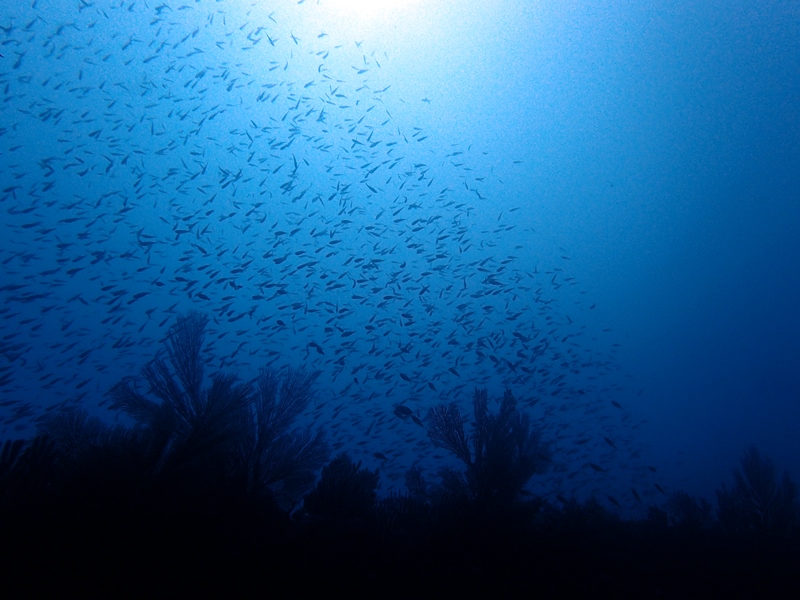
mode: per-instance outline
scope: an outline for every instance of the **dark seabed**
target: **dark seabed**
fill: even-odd
[[[794,478],[800,475],[800,12],[792,2],[565,3],[512,0],[263,1],[15,0],[0,8],[0,441],[0,561],[5,579],[34,593],[70,589],[100,596],[204,588],[220,593],[298,595],[315,590],[398,597],[469,590],[499,597],[614,593],[642,597],[790,594],[800,588],[800,515]]]

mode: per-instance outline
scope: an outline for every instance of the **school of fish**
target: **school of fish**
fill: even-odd
[[[497,398],[507,385],[554,442],[554,465],[533,491],[563,498],[592,492],[615,505],[635,505],[657,491],[640,459],[639,424],[626,398],[608,330],[595,331],[580,318],[595,306],[581,295],[566,255],[546,266],[536,257],[536,232],[517,227],[517,216],[534,209],[533,198],[507,199],[486,154],[413,124],[414,110],[433,110],[429,98],[397,99],[382,67],[388,55],[356,41],[337,43],[332,32],[300,36],[281,20],[286,11],[313,11],[310,3],[241,6],[231,2],[103,0],[57,3],[34,2],[0,13],[0,215],[0,427],[3,439],[32,434],[38,419],[52,411],[81,406],[105,415],[106,391],[121,378],[133,376],[162,350],[165,333],[178,314],[197,309],[212,318],[206,337],[208,368],[254,378],[260,367],[292,365],[320,371],[317,403],[308,418],[326,430],[335,447],[381,472],[383,491],[402,490],[405,470],[419,463],[431,480],[448,458],[426,438],[425,415],[437,403],[457,401],[467,410],[475,387],[486,387]]]

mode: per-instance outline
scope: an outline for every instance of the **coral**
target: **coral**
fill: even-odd
[[[136,391],[130,379],[121,381],[109,392],[114,400],[111,407],[125,411],[147,432],[151,477],[172,479],[181,475],[196,479],[201,471],[203,478],[215,481],[222,477],[240,482],[247,492],[256,497],[271,496],[287,509],[313,484],[316,473],[328,459],[329,451],[322,432],[309,429],[289,430],[293,423],[311,402],[315,375],[299,370],[288,370],[281,378],[269,369],[262,370],[255,389],[251,384],[237,384],[235,375],[213,374],[209,388],[203,389],[203,364],[201,354],[207,317],[194,312],[180,317],[168,334],[167,349],[171,370],[165,361],[157,358],[143,369],[143,374],[157,403]]]
[[[442,469],[440,473],[445,498],[458,501],[466,501],[476,507],[480,512],[507,507],[516,500],[532,476],[545,470],[550,459],[549,447],[542,439],[541,430],[532,427],[528,416],[516,408],[516,402],[512,393],[506,389],[497,414],[491,414],[488,409],[488,396],[486,390],[476,389],[473,400],[474,428],[470,437],[471,449],[463,427],[464,420],[456,404],[441,404],[430,411],[428,434],[433,444],[452,452],[465,466],[466,470]]]
[[[18,440],[8,440],[4,443],[0,452],[0,485],[5,484],[7,480],[14,478],[21,469],[24,444],[25,440],[20,439]]]
[[[427,503],[412,495],[392,493],[379,501],[374,512],[374,519],[377,530],[385,539],[399,545],[405,545],[415,540],[425,539],[425,535],[430,530],[433,516],[431,512],[431,508]]]
[[[285,506],[294,504],[311,486],[316,478],[316,472],[328,461],[329,449],[321,429],[315,432],[308,428],[289,431],[291,424],[310,404],[312,397],[311,391],[316,375],[297,370],[287,370],[281,380],[272,370],[263,369],[258,380],[258,389],[253,402],[249,404],[250,416],[246,422],[246,433],[237,451],[248,492],[258,495],[268,490],[281,503]]]
[[[53,471],[55,464],[55,451],[53,442],[47,436],[39,435],[29,442],[21,439],[5,441],[0,448],[0,498],[10,494],[16,494],[23,490],[25,494],[32,495],[44,488]]]
[[[411,497],[418,501],[425,501],[427,498],[427,485],[420,467],[415,465],[408,470],[405,475],[405,483]]]
[[[377,470],[373,472],[361,466],[361,462],[354,463],[346,453],[341,453],[323,469],[321,477],[314,489],[304,497],[304,509],[310,514],[336,520],[342,520],[367,517],[374,507],[379,477]]]
[[[756,446],[752,446],[743,453],[740,469],[734,470],[735,485],[729,491],[724,484],[721,490],[717,490],[719,522],[728,533],[741,534],[772,535],[788,533],[797,523],[798,510],[796,502],[797,489],[786,471],[780,483],[776,482],[774,465],[768,457],[762,458]]]
[[[213,374],[210,388],[203,390],[203,362],[200,356],[207,318],[199,313],[193,312],[179,318],[168,334],[167,351],[174,374],[163,360],[157,358],[145,367],[142,372],[151,392],[161,403],[145,397],[133,388],[130,380],[124,380],[109,391],[114,401],[110,407],[123,410],[149,431],[153,456],[152,475],[173,477],[195,473],[200,469],[207,473],[211,470],[221,472],[227,467],[233,444],[244,435],[248,407],[252,390],[249,385],[237,385],[234,375]]]
[[[712,508],[710,503],[706,499],[694,497],[683,491],[677,491],[669,496],[667,503],[667,510],[669,515],[669,519],[672,525],[690,530],[709,529],[713,526],[714,520],[712,514]]]
[[[53,445],[57,458],[58,470],[62,477],[77,478],[81,479],[102,478],[129,479],[139,481],[144,477],[153,459],[147,454],[150,441],[149,431],[143,428],[131,430],[122,426],[111,427],[96,417],[89,417],[87,410],[75,409],[54,414],[40,424],[40,431]]]

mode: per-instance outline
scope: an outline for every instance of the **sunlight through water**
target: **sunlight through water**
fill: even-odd
[[[331,9],[341,12],[345,16],[356,16],[361,18],[365,18],[394,13],[406,12],[414,8],[414,6],[419,4],[419,0],[327,0],[324,4],[330,5]]]
[[[321,20],[320,24],[344,35],[351,35],[382,38],[392,30],[398,27],[407,32],[420,26],[420,13],[435,7],[436,2],[416,0],[317,0],[314,15]]]

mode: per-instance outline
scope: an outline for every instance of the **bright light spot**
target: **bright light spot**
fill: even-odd
[[[403,45],[396,43],[427,30],[425,13],[438,4],[439,0],[316,0],[304,14],[304,23],[317,25],[321,30],[330,35],[332,40],[365,41],[374,48],[378,45],[385,49],[402,49]]]
[[[331,9],[341,12],[344,16],[362,18],[360,19],[370,18],[376,16],[388,16],[388,13],[397,14],[401,12],[406,12],[409,8],[418,3],[418,0],[328,0],[324,3],[329,5]]]

